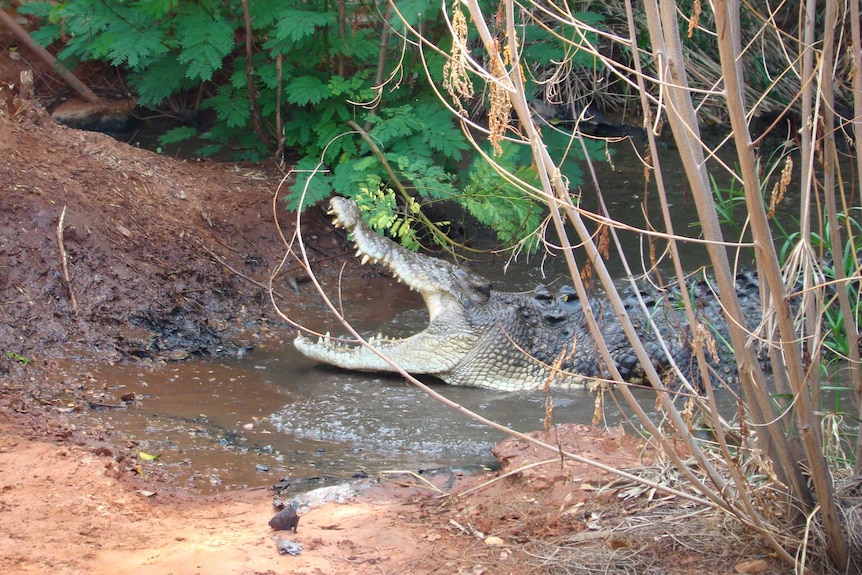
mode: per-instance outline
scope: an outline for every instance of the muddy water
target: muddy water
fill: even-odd
[[[395,469],[425,470],[451,466],[471,467],[493,464],[490,447],[505,437],[445,407],[396,376],[347,372],[315,364],[294,351],[291,332],[278,337],[257,338],[253,349],[244,358],[226,361],[189,361],[157,365],[101,366],[91,372],[98,386],[104,386],[114,398],[134,392],[136,400],[123,410],[109,409],[97,415],[101,423],[131,435],[142,452],[160,457],[157,464],[188,486],[204,492],[240,486],[269,486],[287,476],[303,485],[302,480],[321,477],[337,479]],[[342,285],[345,311],[359,331],[400,336],[415,332],[427,326],[427,314],[419,297],[388,277],[370,277],[355,285]],[[428,381],[448,398],[495,421],[525,432],[542,428],[545,411],[543,394],[504,394],[485,390],[448,387],[432,379]],[[554,393],[555,422],[588,422],[592,419],[594,397],[583,389]],[[308,325],[340,333],[307,286],[301,300],[312,300],[307,309],[292,311],[314,317]]]
[[[355,474],[397,469],[421,470],[450,466],[479,466],[493,462],[489,449],[504,436],[446,408],[397,377],[345,372],[318,366],[296,353],[289,341],[263,341],[245,358],[224,362],[185,362],[156,366],[102,366],[93,375],[117,395],[134,392],[137,400],[125,410],[108,410],[99,416],[104,423],[133,436],[141,451],[159,456],[158,464],[201,492],[240,486],[269,486],[286,476],[296,480],[319,477],[349,478]],[[427,320],[420,300],[390,280],[382,277],[343,294],[348,314],[361,330],[381,330],[391,336],[424,328]],[[454,401],[490,419],[524,432],[542,428],[545,415],[545,397],[540,393],[508,394],[476,389],[462,389],[435,383],[437,389]],[[632,223],[643,222],[642,168],[632,153],[622,149],[613,171],[604,165],[601,179],[606,199],[615,216]],[[506,259],[488,257],[474,268],[505,290],[530,290],[538,283],[554,283],[565,274],[562,258],[522,260],[501,275]],[[594,395],[582,390],[554,391],[554,421],[589,423],[594,415]],[[694,218],[682,188],[671,171],[669,178],[682,228]],[[633,235],[623,238],[628,252],[636,255],[641,249]],[[325,311],[320,310],[314,326],[325,330]],[[611,406],[604,416],[612,426],[616,417]],[[654,200],[647,199],[652,213],[657,214]],[[585,192],[585,207],[595,201]],[[616,274],[622,269],[611,262]]]
[[[318,477],[348,478],[356,474],[398,469],[425,470],[448,466],[467,467],[492,464],[491,446],[505,437],[445,407],[397,377],[345,372],[314,365],[288,346],[276,346],[253,351],[247,358],[223,363],[185,362],[158,367],[106,366],[93,371],[96,379],[118,394],[134,392],[137,400],[125,410],[109,410],[98,415],[102,422],[131,435],[142,452],[159,456],[159,463],[191,487],[204,491],[239,486],[271,485],[283,477],[298,479]],[[435,389],[454,401],[486,417],[525,432],[542,428],[545,411],[543,393],[507,394],[478,389],[457,388],[433,382]],[[553,393],[555,422],[590,422],[594,412],[594,395],[582,390]]]

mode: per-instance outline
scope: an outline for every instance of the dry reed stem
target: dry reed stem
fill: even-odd
[[[72,286],[68,269],[68,258],[64,243],[64,222],[66,211],[66,206],[64,206],[61,213],[56,230],[56,237],[59,251],[62,276],[69,295],[70,304],[74,313],[77,313],[77,301]]]

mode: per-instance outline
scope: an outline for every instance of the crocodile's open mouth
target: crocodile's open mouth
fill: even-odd
[[[357,249],[356,256],[363,263],[374,263],[384,265],[396,279],[421,295],[428,311],[429,323],[425,329],[407,338],[393,339],[378,335],[367,340],[368,346],[325,336],[314,341],[303,336],[298,336],[293,344],[305,355],[316,360],[355,370],[390,371],[395,369],[375,351],[392,358],[404,370],[436,373],[448,371],[468,348],[457,343],[469,339],[470,329],[465,306],[486,301],[490,293],[490,283],[482,277],[463,270],[451,263],[414,253],[390,240],[376,234],[364,221],[358,206],[342,198],[332,198],[330,213],[334,216],[334,225],[345,229],[352,234]]]

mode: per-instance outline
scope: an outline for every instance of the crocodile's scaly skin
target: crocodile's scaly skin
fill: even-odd
[[[429,310],[430,322],[426,329],[404,340],[374,339],[369,343],[411,374],[431,374],[450,384],[510,391],[542,389],[549,380],[555,386],[581,385],[595,379],[608,377],[586,324],[582,302],[571,287],[564,287],[555,293],[540,285],[531,293],[510,293],[493,290],[488,280],[445,261],[415,253],[379,235],[365,223],[356,203],[337,197],[330,201],[336,225],[351,232],[362,260],[382,263],[399,279],[422,295]],[[656,293],[645,296],[650,315],[645,314],[632,295],[626,310],[660,374],[671,373],[671,360],[663,352],[655,335],[658,327],[672,357],[684,374],[697,382],[697,370],[692,369],[691,329],[668,296]],[[367,348],[337,343],[329,339],[311,340],[300,335],[294,342],[297,349],[309,358],[346,369],[366,371],[395,371],[391,366]],[[591,298],[591,305],[611,354],[624,380],[640,381],[644,373],[610,305],[600,298]],[[721,313],[708,292],[698,299],[706,322],[723,333]],[[723,376],[735,373],[732,358],[719,357],[713,366]],[[757,298],[756,279],[745,276],[738,281],[751,283],[738,286]],[[752,310],[759,309],[759,301],[753,302]]]

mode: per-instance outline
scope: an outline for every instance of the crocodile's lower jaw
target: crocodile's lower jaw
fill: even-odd
[[[395,372],[401,369],[408,372],[436,375],[445,381],[447,375],[460,361],[462,353],[472,347],[473,343],[462,338],[447,338],[443,340],[424,331],[405,339],[370,338],[365,345],[339,342],[328,336],[320,338],[315,342],[301,335],[294,340],[294,346],[304,355],[312,359],[346,369],[361,371],[374,371]],[[384,358],[391,358],[391,363]],[[444,342],[447,348],[441,347]]]

